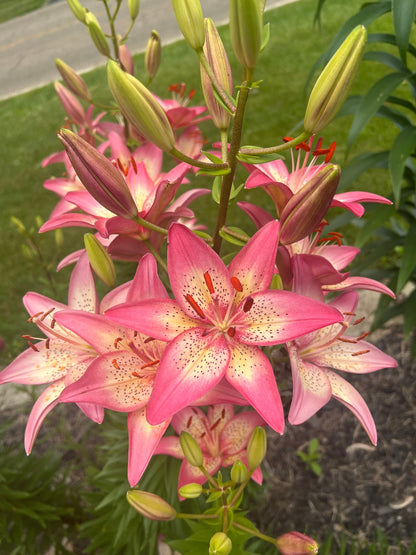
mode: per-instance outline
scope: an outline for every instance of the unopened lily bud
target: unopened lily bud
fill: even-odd
[[[232,45],[235,55],[242,66],[252,70],[256,65],[262,42],[263,24],[263,4],[261,0],[230,0],[229,5],[230,32]]]
[[[88,88],[85,82],[75,71],[75,70],[63,61],[57,58],[55,60],[55,64],[64,81],[67,86],[74,94],[83,99],[89,102],[91,101],[91,96],[89,92]]]
[[[109,86],[115,100],[124,116],[137,130],[139,134],[163,150],[169,152],[174,147],[175,139],[172,128],[166,115],[161,106],[147,88],[142,83],[132,76],[123,71],[115,61],[109,61],[107,66]]]
[[[85,125],[86,115],[83,107],[77,98],[64,86],[60,82],[55,82],[54,87],[60,101],[66,113],[73,122],[80,126]]]
[[[146,70],[148,75],[151,80],[156,76],[160,63],[161,57],[161,42],[160,35],[153,29],[148,41],[145,54],[145,64]]]
[[[130,16],[133,21],[137,18],[139,11],[140,4],[139,0],[128,0],[128,7]]]
[[[68,129],[62,129],[58,136],[63,144],[74,169],[79,178],[89,193],[103,206],[115,214],[126,219],[131,219],[138,215],[136,206],[124,178],[120,172],[107,158],[91,145],[83,139]]]
[[[231,95],[233,94],[233,84],[232,73],[225,49],[219,34],[212,20],[208,18],[205,21],[205,43],[203,49],[209,64],[212,69],[214,74],[224,91]],[[207,74],[201,64],[201,84],[206,104],[215,126],[219,129],[225,129],[229,126],[230,115],[216,100],[211,82]]]
[[[87,24],[88,30],[93,41],[98,51],[106,57],[110,57],[110,48],[107,40],[96,17],[90,12],[88,12],[85,17],[85,23]]]
[[[320,75],[311,92],[304,119],[304,128],[309,133],[318,133],[331,122],[340,109],[348,94],[365,49],[367,34],[365,27],[357,26],[347,37],[325,67]]]
[[[340,170],[339,166],[331,164],[327,164],[317,173],[297,192],[291,197],[282,211],[280,221],[281,225],[280,240],[281,244],[290,244],[300,240],[312,233],[321,222],[330,206],[338,185],[340,178]]]
[[[123,44],[119,45],[119,59],[122,66],[130,75],[134,75],[134,62],[129,49],[127,45],[126,44]]]
[[[210,541],[209,548],[209,555],[227,555],[231,552],[232,548],[232,544],[231,540],[224,532],[218,532],[212,536]]]
[[[172,520],[176,518],[176,513],[175,509],[159,496],[152,493],[139,490],[131,490],[126,493],[127,500],[134,509],[142,515],[153,520],[164,521]]]
[[[108,287],[113,288],[115,284],[116,274],[114,264],[107,251],[94,235],[90,233],[86,233],[84,236],[84,243],[90,264],[95,273]]]
[[[255,469],[259,467],[265,456],[267,448],[267,440],[266,433],[265,429],[261,426],[256,426],[253,431],[250,437],[247,448],[247,461],[250,471],[254,471]]]
[[[296,531],[293,531],[282,535],[277,538],[275,543],[282,555],[309,555],[318,553],[318,545],[316,541],[309,537]]]
[[[178,492],[182,497],[190,499],[199,497],[201,494],[203,489],[201,485],[197,483],[191,483],[185,485],[180,488],[179,488]]]
[[[85,23],[85,17],[87,12],[86,8],[82,6],[78,0],[67,0],[67,3],[69,7],[73,13],[76,18],[83,23]]]
[[[203,466],[203,457],[202,452],[200,447],[194,438],[188,432],[182,431],[179,438],[181,447],[185,458],[192,466],[199,467]]]
[[[238,461],[235,461],[231,469],[231,480],[236,483],[239,484],[244,482],[247,478],[248,473],[245,464],[240,460],[236,460]]]
[[[204,26],[204,19],[201,5],[199,0],[172,0],[172,4],[178,24],[183,35],[189,46],[195,50],[197,50],[203,47],[205,39]]]

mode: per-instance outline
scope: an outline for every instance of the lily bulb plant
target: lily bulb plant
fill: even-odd
[[[249,480],[262,484],[261,463],[266,453],[266,427],[282,435],[286,420],[279,392],[279,365],[271,364],[271,354],[291,367],[294,389],[287,417],[292,426],[305,422],[334,397],[356,416],[373,444],[377,443],[376,426],[365,400],[344,376],[395,367],[396,361],[365,340],[367,333],[354,333],[359,320],[358,289],[366,289],[394,296],[384,284],[344,271],[360,251],[345,244],[340,232],[325,232],[330,207],[341,207],[360,217],[364,213],[363,202],[390,203],[385,198],[367,192],[336,193],[341,170],[331,162],[335,146],[318,135],[337,113],[347,95],[366,45],[366,29],[356,27],[326,65],[309,96],[302,132],[296,137],[283,136],[274,146],[243,146],[244,113],[252,90],[261,86],[253,80],[258,58],[267,41],[268,29],[263,23],[264,0],[229,0],[231,46],[242,69],[242,80],[235,87],[226,50],[213,21],[204,18],[199,0],[172,0],[173,12],[185,39],[196,55],[206,106],[192,106],[192,97],[183,84],[171,86],[172,99],[161,99],[151,92],[150,84],[158,69],[162,47],[157,31],[152,32],[145,55],[146,85],[135,76],[132,60],[125,43],[139,12],[139,0],[127,1],[131,24],[123,36],[116,33],[115,20],[122,0],[117,0],[114,12],[105,0],[110,32],[105,34],[97,18],[76,0],[66,0],[74,15],[88,30],[96,48],[107,58],[108,83],[114,102],[98,114],[85,81],[61,59],[56,62],[64,84],[56,83],[56,91],[68,117],[58,136],[64,149],[44,160],[44,165],[65,164],[65,176],[44,182],[60,199],[41,232],[72,226],[87,228],[83,247],[66,257],[58,267],[73,264],[67,305],[31,291],[23,299],[31,320],[46,338],[26,337],[29,347],[0,373],[0,383],[47,384],[30,413],[25,435],[25,449],[29,455],[43,420],[58,403],[75,403],[93,422],[102,423],[105,409],[126,413],[129,442],[127,473],[131,487],[126,499],[141,514],[154,520],[193,519],[193,529],[205,536],[211,531],[208,553],[233,554],[252,536],[264,539],[285,555],[317,553],[317,542],[299,532],[285,531],[276,539],[261,533],[239,508]],[[140,479],[155,454],[167,454],[182,460],[178,481],[178,499],[202,497],[207,503],[204,511],[188,514],[179,512],[155,493],[140,490]],[[189,206],[200,196],[217,205],[216,218],[207,229]],[[245,190],[260,187],[271,197],[269,212],[244,200]],[[138,263],[131,281],[116,285],[114,260]],[[228,208],[235,199],[254,235],[229,222]],[[207,146],[198,125],[207,118],[218,131],[218,141]],[[110,290],[100,301],[95,290],[95,278],[103,280]],[[211,178],[212,189],[197,187],[200,174]],[[236,183],[236,169],[246,172],[246,183]],[[288,165],[280,154],[289,152]],[[164,160],[171,159],[168,171]]]

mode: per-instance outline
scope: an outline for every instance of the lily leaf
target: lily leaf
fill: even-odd
[[[221,188],[221,181],[222,181],[220,176],[216,176],[213,182],[212,191],[212,197],[214,201],[218,204],[220,204]]]
[[[393,22],[399,50],[402,60],[406,65],[406,60],[407,48],[411,31],[412,25],[414,21],[416,12],[416,0],[392,0],[392,8]]]
[[[402,289],[409,279],[413,272],[416,266],[416,251],[415,247],[416,227],[415,222],[409,229],[403,245],[403,253],[401,259],[401,264],[398,276],[396,293],[398,294]]]
[[[262,35],[262,39],[261,43],[260,52],[262,52],[264,50],[268,43],[270,38],[270,24],[269,22],[263,26]]]
[[[406,161],[411,154],[415,151],[416,145],[416,128],[413,126],[409,126],[402,130],[396,138],[389,153],[389,168],[392,180],[393,188],[393,192],[396,204],[398,205],[400,200],[400,193],[402,180]]]

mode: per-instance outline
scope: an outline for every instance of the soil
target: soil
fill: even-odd
[[[362,544],[372,540],[380,528],[393,545],[399,540],[408,547],[416,531],[416,364],[404,342],[400,324],[389,328],[375,344],[398,361],[398,367],[360,376],[345,376],[360,392],[365,399],[373,415],[378,430],[378,446],[373,447],[358,421],[346,407],[332,400],[312,418],[301,426],[287,426],[285,433],[280,437],[270,434],[266,465],[267,470],[265,499],[259,500],[258,519],[273,536],[292,530],[304,531],[316,539],[324,539],[328,533],[333,533],[335,542],[340,543],[342,534]],[[306,451],[311,438],[319,438],[322,473],[319,479],[295,453],[299,450]],[[290,404],[291,388],[281,392],[286,413]],[[388,552],[396,553],[397,547]]]

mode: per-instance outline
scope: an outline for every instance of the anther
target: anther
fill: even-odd
[[[239,279],[237,277],[233,276],[232,278],[231,276],[231,283],[236,291],[241,292],[242,292],[243,288],[241,283]]]
[[[189,428],[190,427],[192,422],[193,416],[190,416],[187,422],[186,427],[187,428]]]
[[[186,294],[185,297],[185,298],[190,305],[198,315],[200,318],[205,319],[205,316],[201,308],[200,307],[190,294]]]
[[[54,307],[50,309],[44,313],[43,314],[40,318],[40,321],[42,321],[50,314],[56,309]]]
[[[31,349],[35,351],[35,352],[39,352],[39,349],[30,341],[28,341],[28,343]]]
[[[151,342],[155,340],[155,339],[151,337],[148,337],[144,340],[144,344],[150,343]],[[137,332],[134,333],[136,333],[135,337],[137,337]]]
[[[53,318],[51,322],[50,327],[53,329],[55,326],[56,322],[57,321]]]
[[[231,327],[227,329],[227,333],[232,339],[235,335],[235,331],[236,333],[235,327]]]
[[[131,164],[133,168],[134,173],[137,174],[137,165],[135,160],[133,156],[132,155],[130,159],[131,163]]]
[[[359,356],[370,352],[369,348],[368,350],[364,350],[353,353],[351,353],[351,356]]]
[[[357,338],[357,342],[363,339],[369,335],[370,333],[369,331],[364,333],[358,337]]]
[[[130,374],[133,376],[139,378],[143,378],[143,376],[138,373],[139,372],[134,371]]]
[[[159,360],[155,360],[142,366],[141,367],[140,369],[142,370],[146,368],[151,367],[159,363],[161,361]]]
[[[194,97],[195,93],[195,89],[191,89],[191,90],[188,95],[188,97],[190,100]]]
[[[223,407],[221,414],[221,418],[224,419],[225,415],[225,410]]]
[[[308,153],[310,150],[310,149],[309,145],[305,142],[302,142],[295,146],[295,149],[296,151],[301,149]]]
[[[50,338],[47,338],[45,344],[46,350],[49,350],[50,346]]]
[[[354,321],[352,325],[356,325],[364,321],[365,320],[365,316],[363,317],[362,317]]]
[[[200,435],[200,439],[203,439],[206,434],[206,432],[204,432]]]
[[[353,312],[343,312],[344,315],[349,315],[354,316],[357,314]]]
[[[221,418],[220,418],[210,427],[210,431],[214,430],[220,423],[221,422]]]
[[[27,321],[29,323],[30,323],[36,318],[42,315],[43,313],[44,312],[39,312],[35,314],[30,317]]]
[[[120,366],[118,364],[116,359],[113,359],[112,362],[113,367],[118,370],[120,369]]]
[[[243,311],[246,312],[250,311],[251,307],[252,308],[254,301],[252,297],[247,297],[247,298],[243,306]]]
[[[210,293],[210,294],[214,294],[215,292],[215,291],[211,277],[208,271],[204,273],[204,276],[205,282]]]
[[[118,343],[123,340],[122,339],[121,337],[117,337],[114,342],[114,348],[118,349],[116,348],[118,348]]]
[[[349,343],[357,344],[357,340],[352,338],[338,337],[337,339],[342,342]]]

